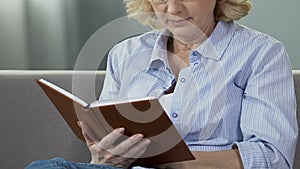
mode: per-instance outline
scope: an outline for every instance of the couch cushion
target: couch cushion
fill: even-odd
[[[48,159],[54,157],[62,157],[72,161],[88,162],[90,155],[85,143],[76,138],[59,114],[48,98],[34,80],[40,78],[44,78],[61,86],[71,92],[72,87],[74,87],[74,81],[79,81],[81,88],[88,93],[97,97],[101,89],[104,76],[104,72],[82,71],[78,72],[70,71],[0,71],[0,111],[1,115],[0,122],[1,125],[0,130],[1,135],[0,140],[1,149],[0,158],[0,169],[19,168],[23,168],[28,164],[34,160],[41,159]],[[98,84],[98,87],[93,89],[92,84]],[[86,96],[87,101],[92,99]]]

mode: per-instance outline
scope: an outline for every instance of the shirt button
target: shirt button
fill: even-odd
[[[197,51],[193,51],[192,55],[193,53],[193,56],[198,56],[198,52]]]
[[[186,80],[185,78],[181,78],[180,80],[183,84]]]
[[[176,113],[172,113],[172,117],[175,118],[179,117],[178,116],[178,114]]]

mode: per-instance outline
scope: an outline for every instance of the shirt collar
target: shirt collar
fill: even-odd
[[[235,24],[231,22],[218,21],[218,22],[214,30],[210,36],[198,47],[193,51],[195,51],[199,52],[203,57],[210,58],[216,60],[220,60],[223,54],[227,48],[237,28]],[[168,38],[172,34],[166,29],[162,30],[164,31],[158,32],[157,33],[157,38],[154,45],[149,64],[148,69],[149,71],[149,68],[155,68],[159,69],[161,66],[163,64],[168,67],[167,54],[167,48],[166,50]]]
[[[158,36],[153,47],[153,51],[152,52],[151,57],[148,68],[149,71],[149,68],[155,68],[159,69],[161,66],[162,65],[168,66],[167,55],[167,43],[168,39],[171,34],[167,29],[162,30],[164,31],[158,32],[157,31],[157,36]]]
[[[200,53],[203,57],[210,58],[216,60],[220,60],[223,54],[226,50],[237,28],[233,22],[229,22],[219,21],[218,22],[214,30],[210,36],[197,48],[196,47],[196,51]]]

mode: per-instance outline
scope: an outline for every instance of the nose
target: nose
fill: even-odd
[[[167,5],[168,5],[167,8],[167,13],[170,14],[175,15],[181,12],[182,8],[182,2],[181,4],[180,0],[168,0]]]

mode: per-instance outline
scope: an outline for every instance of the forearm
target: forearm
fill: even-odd
[[[210,152],[192,152],[196,159],[196,160],[182,162],[172,163],[167,164],[159,166],[161,168],[182,169],[200,168],[211,169],[219,168],[226,169],[238,169],[243,168],[242,162],[239,153],[238,149],[231,149],[233,150],[229,150]]]

